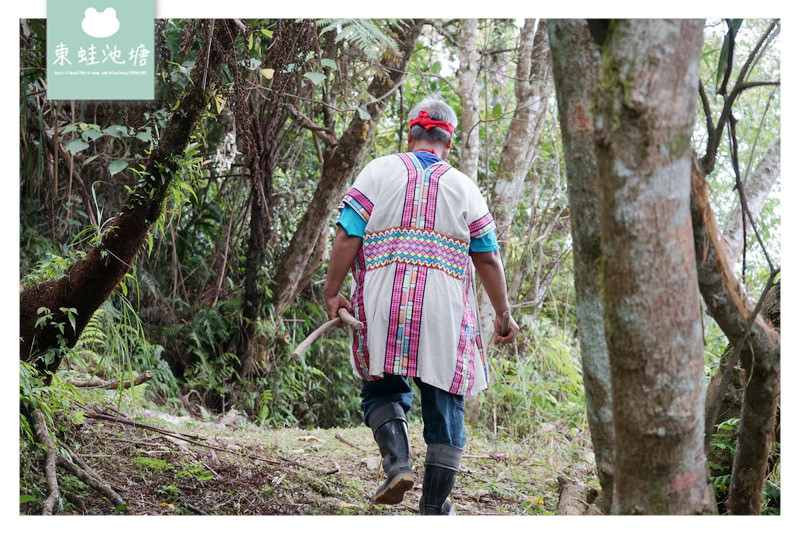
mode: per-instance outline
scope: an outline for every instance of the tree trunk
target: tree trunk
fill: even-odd
[[[744,193],[748,209],[754,220],[758,219],[758,215],[780,174],[780,137],[770,147],[762,160],[753,173],[744,184]],[[728,257],[731,265],[735,265],[742,253],[744,243],[742,210],[741,205],[737,200],[736,206],[730,215],[723,231],[723,235],[728,252]],[[749,231],[751,227],[749,219],[745,228]]]
[[[733,358],[736,347],[734,344],[728,344],[720,359],[718,368],[708,385],[706,396],[706,444],[709,462],[713,462],[717,467],[710,466],[712,477],[731,474],[733,466],[733,459],[727,449],[713,448],[708,446],[717,425],[733,418],[739,418],[741,414],[745,381],[746,377],[741,368],[728,370],[728,365],[737,365]],[[780,279],[776,284],[772,287],[764,301],[762,313],[779,333],[780,329]]]
[[[75,263],[64,277],[26,288],[20,295],[20,358],[33,363],[39,370],[54,373],[60,364],[61,356],[58,352],[46,362],[40,358],[49,350],[63,345],[72,348],[95,311],[108,297],[128,272],[152,225],[160,216],[172,174],[178,170],[174,158],[182,154],[201,115],[205,112],[211,95],[218,81],[217,76],[225,54],[229,53],[238,30],[232,21],[217,20],[208,22],[208,34],[201,51],[207,57],[197,61],[191,75],[191,81],[181,96],[179,108],[172,114],[139,182],[118,214],[108,225],[109,229],[103,234],[99,245],[89,250],[85,258]],[[44,306],[54,314],[50,325],[37,328],[38,310]],[[74,308],[77,312],[75,327],[71,326],[62,309]],[[65,323],[63,335],[54,324],[59,322]]]
[[[273,289],[273,307],[275,315],[281,315],[303,287],[299,285],[318,240],[329,224],[329,217],[345,192],[345,188],[363,159],[371,136],[379,119],[383,115],[388,99],[383,97],[401,81],[405,74],[405,67],[414,49],[423,21],[414,21],[397,36],[400,52],[399,56],[385,55],[381,65],[387,72],[377,72],[370,85],[368,92],[372,99],[366,106],[371,118],[364,120],[356,113],[337,144],[326,148],[321,181],[293,236],[290,244],[276,268]]]
[[[598,505],[606,515],[610,512],[614,483],[614,435],[611,393],[611,379],[603,316],[601,261],[602,257],[598,207],[599,191],[594,143],[593,111],[593,93],[597,90],[599,53],[584,20],[552,20],[547,22],[566,168],[573,244],[573,256],[578,336],[580,344],[587,413],[598,474],[602,489]]]
[[[242,323],[238,334],[237,351],[239,362],[238,372],[241,380],[245,381],[252,375],[254,368],[254,343],[256,332],[256,323],[261,315],[260,310],[263,298],[263,286],[261,272],[264,261],[267,238],[269,230],[269,215],[268,206],[263,204],[255,186],[251,193],[250,224],[250,234],[245,258],[244,297],[242,307]]]
[[[547,100],[550,94],[550,63],[545,26],[537,23],[537,19],[526,19],[521,33],[515,84],[516,107],[505,140],[499,161],[497,175],[490,204],[495,222],[502,256],[505,257],[507,244],[511,234],[510,227],[524,188],[524,182],[530,168],[529,162],[536,153],[530,150],[541,128],[547,109]]]
[[[465,19],[460,22],[461,34],[459,45],[459,75],[458,93],[461,104],[461,115],[460,126],[462,137],[460,156],[459,170],[477,183],[480,148],[480,137],[479,92],[477,82],[480,64],[480,56],[477,49],[478,19]]]
[[[314,26],[311,21],[294,21],[282,19],[276,22],[273,44],[266,49],[264,62],[280,74],[274,79],[268,99],[258,94],[258,106],[250,100],[250,91],[244,92],[245,96],[237,105],[236,119],[243,134],[244,152],[248,159],[251,178],[250,234],[245,262],[244,297],[242,308],[242,322],[237,336],[238,374],[243,383],[255,372],[256,328],[264,298],[264,280],[263,269],[269,235],[271,231],[270,204],[273,189],[272,184],[276,155],[281,144],[278,138],[289,117],[286,105],[287,93],[295,93],[302,73],[298,70],[288,71],[287,66],[295,61],[299,50],[308,49]],[[238,391],[234,391],[231,398],[232,404],[238,397]]]
[[[703,20],[618,20],[599,25],[592,34],[601,45],[601,78],[595,136],[601,198],[599,207],[604,266],[604,294],[606,335],[611,370],[615,443],[615,487],[612,508],[613,514],[693,514],[714,512],[703,443],[704,377],[703,343],[689,202],[691,156],[690,141],[695,114],[699,56],[703,29]]]
[[[732,270],[724,244],[710,205],[704,176],[696,163],[692,165],[691,210],[700,290],[709,312],[733,345],[742,344],[740,359],[745,372],[746,383],[739,425],[728,507],[730,514],[760,514],[763,484],[765,479],[771,432],[777,406],[780,365],[780,334],[774,327],[766,322],[760,314],[755,314]],[[707,418],[715,421],[718,409],[711,409]]]

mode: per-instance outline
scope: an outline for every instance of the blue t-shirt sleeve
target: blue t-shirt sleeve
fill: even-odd
[[[469,251],[473,252],[489,252],[501,249],[500,248],[497,239],[496,232],[495,230],[491,230],[490,232],[480,237],[471,239]]]
[[[345,204],[336,223],[341,226],[349,236],[355,236],[363,238],[365,233],[366,221],[363,220],[353,208],[346,204]]]

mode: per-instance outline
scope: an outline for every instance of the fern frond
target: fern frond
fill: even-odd
[[[320,30],[318,34],[322,35],[332,31],[336,31],[335,42],[345,41],[356,47],[370,59],[378,59],[385,51],[399,52],[397,41],[386,32],[391,28],[401,29],[405,25],[404,21],[391,19],[319,19],[317,23]]]

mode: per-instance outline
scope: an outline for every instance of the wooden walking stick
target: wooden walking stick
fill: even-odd
[[[306,339],[301,342],[293,352],[292,356],[299,356],[316,340],[331,328],[336,327],[343,323],[355,331],[360,331],[363,327],[363,323],[359,321],[343,308],[338,309],[338,317],[326,322],[312,332]]]

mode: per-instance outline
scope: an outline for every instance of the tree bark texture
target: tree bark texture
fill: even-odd
[[[601,53],[601,84],[595,128],[596,150],[601,195],[599,208],[604,267],[604,296],[606,333],[611,371],[615,441],[615,487],[612,508],[613,514],[694,514],[714,512],[703,443],[704,387],[703,341],[689,202],[691,156],[690,145],[699,79],[698,64],[703,28],[703,20],[614,20],[594,34]]]
[[[695,159],[692,169],[691,207],[699,286],[708,311],[733,345],[743,343],[740,358],[746,377],[728,505],[730,514],[760,514],[763,487],[770,444],[769,440],[777,408],[780,368],[780,336],[778,331],[759,314],[752,317],[754,309],[747,299],[732,269],[722,237],[711,208],[704,176]],[[717,419],[712,408],[707,418]]]
[[[573,257],[578,336],[580,344],[587,414],[595,456],[597,471],[602,490],[598,504],[604,513],[609,514],[614,486],[614,434],[611,392],[611,380],[603,314],[601,261],[602,255],[599,221],[599,188],[594,143],[593,110],[593,95],[598,85],[599,52],[584,20],[548,20],[547,24],[553,65],[553,71],[566,168],[573,246]]]
[[[388,98],[379,99],[395,87],[404,78],[406,65],[414,49],[423,21],[409,21],[409,25],[397,37],[400,50],[400,55],[385,55],[382,61],[382,70],[375,75],[368,89],[372,100],[366,107],[371,118],[364,120],[356,113],[336,145],[327,147],[322,170],[322,177],[316,191],[293,236],[290,244],[276,269],[273,290],[273,308],[276,315],[282,314],[302,288],[300,282],[320,236],[328,227],[330,214],[334,211],[353,175],[363,159],[377,122],[384,113]]]
[[[593,487],[588,487],[582,484],[562,476],[557,476],[559,499],[555,514],[568,516],[597,515],[602,514],[599,509],[595,507],[594,502],[598,495],[597,489]]]
[[[544,24],[537,24],[537,19],[526,19],[520,37],[515,87],[516,107],[501,152],[496,179],[490,204],[495,222],[502,256],[505,258],[511,223],[524,189],[524,182],[530,168],[530,160],[534,154],[530,148],[536,144],[537,133],[541,131],[547,109],[547,103],[552,87],[550,83],[550,59]]]
[[[480,137],[479,92],[477,82],[480,64],[480,56],[477,49],[478,19],[465,19],[460,22],[461,37],[459,43],[459,74],[458,94],[461,104],[461,113],[460,126],[462,138],[462,143],[460,149],[460,159],[459,170],[476,182],[478,174],[480,147]]]
[[[758,165],[753,173],[744,184],[744,193],[748,209],[754,220],[756,220],[769,194],[780,175],[780,137],[770,147],[764,157]],[[734,266],[741,255],[744,244],[743,221],[741,204],[737,201],[736,206],[730,215],[723,231],[723,235],[728,252],[729,260]],[[747,220],[746,228],[749,233],[752,224]]]
[[[103,234],[99,245],[89,250],[85,258],[75,263],[63,277],[26,288],[20,295],[20,358],[35,364],[40,371],[55,372],[60,363],[60,356],[56,356],[48,366],[39,357],[49,349],[59,346],[59,336],[68,347],[73,346],[93,314],[119,284],[130,268],[151,226],[160,216],[166,194],[174,172],[178,170],[174,158],[183,153],[199,118],[206,110],[210,98],[218,81],[217,77],[225,55],[232,49],[235,37],[239,31],[233,21],[216,20],[208,22],[208,34],[202,48],[205,58],[197,61],[191,75],[191,81],[181,96],[179,108],[172,114],[156,147],[149,158],[144,174],[120,211],[108,225],[109,229]],[[74,329],[67,323],[63,335],[52,324],[56,322],[68,322],[61,308],[73,308],[78,310]],[[35,324],[38,318],[37,310],[44,306],[53,313],[51,325],[37,328]]]

